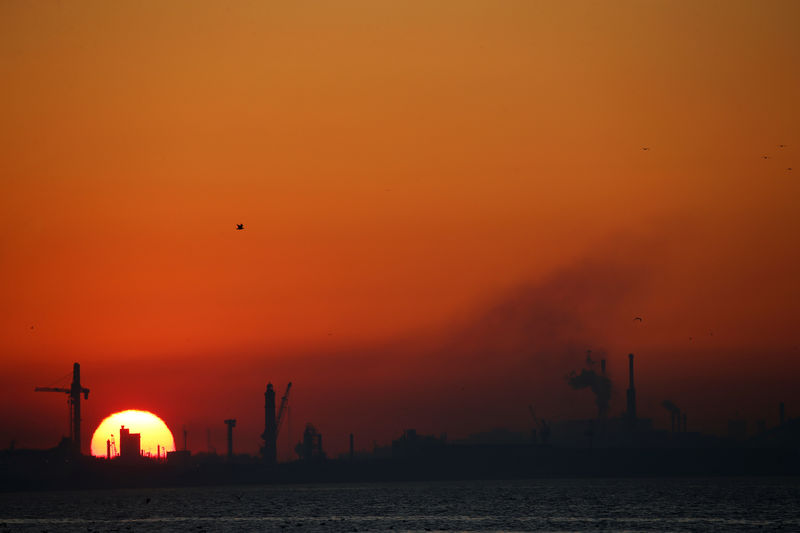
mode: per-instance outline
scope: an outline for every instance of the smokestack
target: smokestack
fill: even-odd
[[[262,452],[264,461],[271,465],[277,463],[277,449],[276,442],[277,428],[276,417],[275,392],[272,384],[268,383],[265,394],[265,428],[262,437],[264,440],[264,445]]]
[[[349,446],[350,460],[352,461],[354,458],[354,437],[353,433],[350,433],[349,438]]]
[[[605,359],[601,359],[601,372],[604,376],[606,372],[606,361]]]
[[[599,374],[593,369],[594,361],[591,360],[591,351],[588,351],[586,361],[587,367],[581,370],[580,373],[572,372],[567,376],[567,381],[570,387],[576,390],[587,388],[591,389],[595,396],[595,400],[598,410],[598,418],[604,418],[608,409],[609,401],[611,394],[611,381],[606,377],[604,373]]]
[[[681,430],[681,411],[672,401],[668,400],[664,400],[661,405],[670,412],[671,428],[671,433],[680,432]]]
[[[629,387],[627,391],[627,415],[630,420],[636,420],[636,396],[634,384],[634,354],[630,353],[629,356]]]
[[[233,429],[236,425],[236,419],[227,419],[223,421],[227,426],[227,456],[230,461],[233,457]]]
[[[107,442],[107,448],[106,459],[110,459],[110,452],[111,448],[110,443],[111,445],[110,439],[108,439]]]

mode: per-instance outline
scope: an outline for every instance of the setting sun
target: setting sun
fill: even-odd
[[[112,414],[104,419],[94,432],[91,442],[91,455],[105,457],[107,450],[107,441],[115,442],[116,454],[112,450],[112,455],[119,455],[121,450],[120,435],[120,428],[124,426],[131,434],[140,434],[141,453],[145,456],[149,455],[155,457],[160,447],[161,454],[175,450],[174,438],[166,423],[156,415],[148,411],[132,410],[127,410]]]

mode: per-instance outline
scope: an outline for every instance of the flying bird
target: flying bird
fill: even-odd
[[[637,320],[640,322],[644,321],[643,320],[642,318],[637,316],[637,317],[634,318],[635,322]]]
[[[787,167],[787,171],[791,171],[792,169],[792,167]]]
[[[236,229],[238,230],[242,230],[244,229],[244,225],[242,224],[236,224]]]
[[[642,147],[641,149],[644,151],[647,151],[651,148],[647,147]]]
[[[779,148],[783,148],[787,146],[788,145],[783,144],[779,144],[778,146]]]
[[[762,159],[766,159],[765,160],[770,158],[770,156],[765,155],[761,156]]]

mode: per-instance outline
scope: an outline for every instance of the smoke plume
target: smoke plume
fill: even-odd
[[[579,374],[573,370],[567,378],[567,382],[573,389],[578,390],[588,388],[594,393],[599,417],[603,417],[607,414],[609,406],[612,388],[611,380],[603,373],[597,373],[594,369],[595,362],[591,358],[591,350],[586,356],[586,367],[582,369]]]

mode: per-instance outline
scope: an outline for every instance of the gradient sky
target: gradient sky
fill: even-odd
[[[81,364],[91,399],[84,405],[85,436],[114,409],[148,409],[162,416],[176,433],[186,424],[194,451],[206,449],[206,427],[222,450],[226,418],[236,418],[241,451],[257,451],[265,382],[293,383],[291,431],[295,440],[308,420],[323,433],[329,451],[342,451],[352,430],[359,448],[387,442],[407,427],[455,436],[499,426],[529,431],[528,403],[548,418],[593,415],[591,395],[569,390],[562,376],[581,365],[586,349],[607,354],[615,388],[611,412],[623,410],[625,355],[636,352],[641,411],[666,427],[665,397],[687,410],[696,428],[718,428],[736,414],[773,423],[781,399],[792,416],[800,413],[800,395],[794,386],[799,371],[800,148],[800,4],[792,1],[604,2],[467,1],[191,2],[1,2],[0,14],[0,445],[51,447],[67,429],[66,398],[32,392]]]

